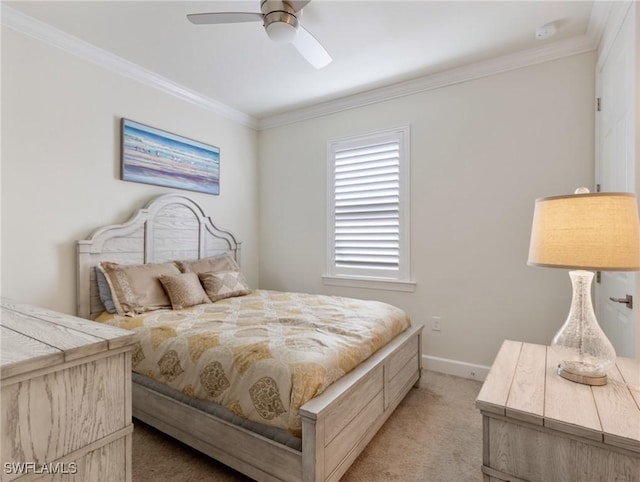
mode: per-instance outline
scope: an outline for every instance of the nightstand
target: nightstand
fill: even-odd
[[[483,471],[485,481],[589,482],[619,480],[630,482],[640,482],[640,362],[635,359],[618,358],[616,366],[608,373],[609,383],[603,386],[590,386],[572,382],[558,376],[556,372],[558,361],[550,347],[506,340],[503,344],[475,403],[483,417]]]

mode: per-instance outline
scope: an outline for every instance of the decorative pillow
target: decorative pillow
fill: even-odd
[[[173,309],[177,310],[200,304],[211,302],[203,288],[196,273],[191,272],[175,275],[160,275],[159,279],[169,296]]]
[[[228,271],[201,273],[197,274],[209,299],[213,302],[226,298],[250,294],[251,290],[241,272],[236,270]]]
[[[228,271],[239,271],[239,267],[233,257],[227,254],[219,256],[206,258],[195,260],[175,261],[176,266],[179,268],[181,272],[194,272],[198,274],[202,273]]]
[[[95,270],[99,296],[101,300],[106,311],[112,314],[117,313],[114,303],[110,287],[106,278],[104,274],[99,267],[96,267]]]
[[[180,274],[178,268],[172,263],[168,263],[133,265],[122,265],[111,262],[101,262],[99,266],[106,278],[110,287],[116,311],[120,315],[132,316],[148,311],[171,307],[171,303],[158,278],[161,275],[171,275]]]

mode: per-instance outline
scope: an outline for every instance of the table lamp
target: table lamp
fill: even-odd
[[[591,289],[594,271],[640,271],[640,239],[637,202],[635,195],[628,193],[591,193],[585,188],[578,188],[574,194],[536,199],[532,225],[528,264],[538,266],[571,269],[569,273],[573,288],[572,302],[567,320],[552,340],[551,347],[559,356],[558,374],[568,380],[589,385],[603,385],[607,383],[606,372],[615,363],[616,355],[614,348],[598,324],[592,304]]]

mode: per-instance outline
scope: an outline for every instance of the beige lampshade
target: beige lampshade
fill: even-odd
[[[607,271],[640,271],[640,232],[637,203],[635,195],[628,193],[587,193],[543,198],[536,200],[531,234],[528,264],[533,265],[562,268]]]

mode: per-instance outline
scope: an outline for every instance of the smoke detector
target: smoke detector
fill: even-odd
[[[552,22],[547,24],[536,29],[535,34],[535,38],[538,40],[545,40],[550,38],[554,36],[557,31],[556,23]]]

